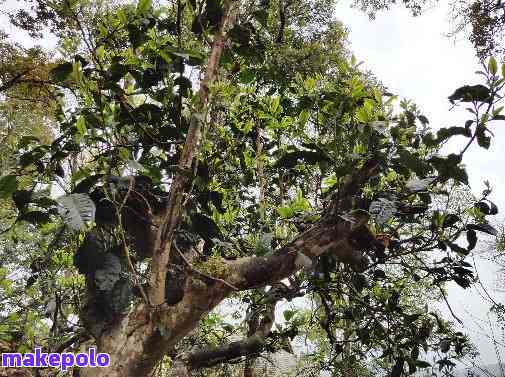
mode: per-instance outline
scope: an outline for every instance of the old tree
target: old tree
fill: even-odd
[[[111,367],[74,369],[74,376],[133,376],[229,373],[224,365],[241,361],[240,374],[252,377],[254,358],[282,349],[303,354],[313,376],[326,369],[335,375],[366,375],[367,368],[396,377],[424,368],[447,372],[471,349],[467,338],[428,305],[431,299],[445,298],[445,283],[452,280],[465,289],[475,282],[471,264],[466,261],[481,234],[496,234],[485,218],[498,210],[488,199],[489,186],[479,198],[467,194],[468,177],[461,160],[468,148],[489,148],[493,123],[504,120],[499,103],[505,72],[492,58],[482,71],[482,83],[458,88],[448,101],[468,108],[469,119],[462,125],[431,131],[427,118],[411,102],[401,100],[398,114],[392,110],[396,99],[371,74],[362,72],[347,50],[344,27],[332,17],[331,0],[297,1],[170,1],[157,6],[146,0],[133,4],[80,1],[40,2],[11,15],[11,22],[33,34],[51,32],[58,41],[60,56],[51,57],[36,49],[26,50],[2,36],[0,77],[2,138],[6,154],[0,181],[3,221],[0,279],[1,311],[0,337],[2,350],[26,352],[38,345],[55,352],[84,350],[93,345],[110,354]],[[460,152],[444,155],[441,147],[454,136]],[[30,123],[41,132],[25,131]],[[280,311],[289,301],[300,303]]]

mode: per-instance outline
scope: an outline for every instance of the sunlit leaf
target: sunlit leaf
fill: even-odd
[[[380,200],[375,201],[370,204],[369,211],[372,216],[379,225],[382,225],[388,221],[398,210],[396,204],[392,201],[382,198],[378,199]]]
[[[419,179],[416,178],[408,180],[405,186],[407,189],[413,192],[426,190],[437,178],[435,177],[429,177],[431,178]]]
[[[18,185],[16,176],[12,175],[7,175],[0,178],[0,197],[1,199],[5,199],[11,196],[17,189]]]
[[[494,57],[490,57],[488,62],[488,66],[489,72],[493,75],[495,75],[497,72],[497,63],[495,58]]]
[[[58,211],[63,218],[66,224],[73,230],[80,230],[85,228],[87,222],[94,221],[95,217],[96,207],[94,203],[87,194],[80,193],[76,193],[57,198],[58,205]]]
[[[137,12],[138,14],[142,14],[146,12],[151,6],[151,0],[139,0],[138,4],[137,5]]]

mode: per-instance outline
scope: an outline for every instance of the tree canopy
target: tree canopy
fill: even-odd
[[[12,22],[36,35],[49,28],[58,37],[60,56],[50,56],[40,49],[27,50],[0,38],[0,120],[6,153],[0,180],[3,218],[0,257],[0,345],[3,350],[26,352],[38,345],[52,352],[75,351],[94,346],[111,356],[110,368],[74,368],[74,376],[210,375],[232,373],[237,361],[244,376],[251,376],[258,356],[282,350],[301,354],[307,376],[326,371],[336,376],[386,375],[397,377],[431,367],[435,373],[450,373],[457,359],[473,351],[467,337],[452,326],[458,315],[446,319],[431,306],[432,300],[445,299],[445,284],[451,281],[466,289],[476,281],[469,259],[480,236],[498,234],[488,221],[499,209],[489,200],[490,186],[478,198],[470,194],[463,158],[468,148],[489,148],[493,136],[488,125],[505,120],[500,104],[505,83],[505,67],[492,58],[482,67],[480,83],[461,86],[448,96],[448,103],[468,109],[468,120],[461,125],[433,130],[426,115],[412,102],[399,100],[372,75],[361,71],[347,44],[345,27],[332,17],[332,0],[250,1],[180,0],[158,5],[146,0],[133,4],[92,1],[37,2],[12,16]],[[444,155],[442,147],[451,139],[460,143],[460,152]]]

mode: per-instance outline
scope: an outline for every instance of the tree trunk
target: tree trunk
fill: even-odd
[[[169,350],[198,325],[200,319],[207,314],[227,296],[232,289],[226,285],[216,282],[210,286],[195,278],[187,279],[184,298],[174,306],[162,305],[156,308],[148,307],[144,304],[140,304],[121,320],[102,332],[97,338],[97,351],[110,354],[110,366],[106,368],[82,368],[81,377],[138,377],[149,376],[157,364]]]

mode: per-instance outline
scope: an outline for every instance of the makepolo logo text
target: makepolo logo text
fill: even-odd
[[[74,366],[83,367],[108,367],[110,364],[110,355],[106,353],[97,353],[95,348],[89,348],[87,353],[43,353],[40,347],[36,347],[33,353],[2,353],[0,367],[58,367],[63,371]]]

